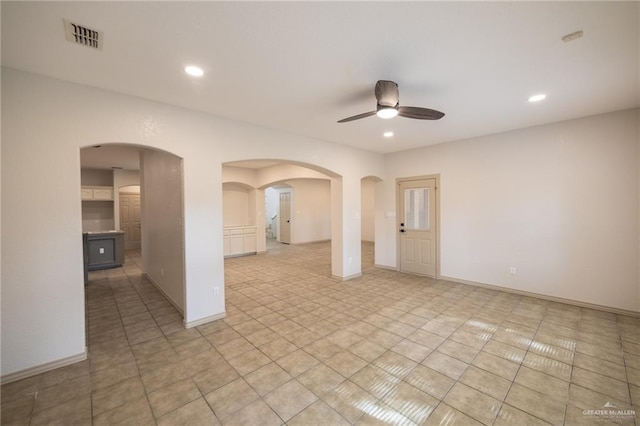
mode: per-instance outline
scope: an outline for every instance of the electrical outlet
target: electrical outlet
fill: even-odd
[[[103,254],[105,253],[105,249],[103,248],[99,248],[99,254]]]
[[[214,296],[218,296],[220,294],[220,290],[219,287],[215,286],[217,287],[214,287],[214,293],[213,291]]]
[[[517,273],[516,267],[512,266],[509,269],[510,276],[511,275],[516,275]]]

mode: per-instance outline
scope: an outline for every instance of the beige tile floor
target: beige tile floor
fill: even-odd
[[[225,260],[227,318],[189,330],[183,329],[180,316],[155,288],[140,277],[139,256],[129,256],[125,268],[93,273],[87,291],[87,318],[90,355],[87,361],[2,386],[2,424],[40,424],[277,425],[416,424],[439,425],[532,425],[635,424],[638,420],[624,412],[597,417],[584,410],[600,410],[607,402],[625,411],[640,407],[640,320],[634,318],[468,286],[405,275],[373,267],[373,245],[363,244],[363,278],[341,283],[330,278],[329,243],[293,247],[277,245],[264,255]]]

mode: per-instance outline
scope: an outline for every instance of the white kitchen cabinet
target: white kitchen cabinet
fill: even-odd
[[[81,189],[81,198],[83,201],[88,200],[93,200],[93,190],[89,188],[83,187]]]
[[[252,254],[256,253],[256,226],[236,226],[234,227],[225,227],[223,231],[223,248],[225,257],[238,256]]]
[[[256,236],[255,227],[251,227],[251,229],[245,229],[243,233],[243,248],[244,252],[249,253],[256,253]]]
[[[244,253],[243,232],[242,228],[235,229],[230,229],[230,254],[233,255],[242,254]]]
[[[81,186],[81,199],[84,201],[113,201],[114,195],[113,187],[99,186]]]
[[[224,229],[223,232],[223,250],[224,256],[229,256],[231,252],[230,243],[230,232],[228,229]]]

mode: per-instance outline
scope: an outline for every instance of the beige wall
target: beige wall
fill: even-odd
[[[251,211],[250,206],[250,189],[238,184],[226,183],[223,186],[223,224],[225,227],[232,226],[242,226],[251,225],[253,221],[251,217],[255,217],[255,211]]]
[[[291,234],[291,244],[299,244],[329,240],[331,237],[331,196],[330,181],[326,179],[292,179],[284,182],[292,188],[287,190],[292,191]]]
[[[96,169],[82,168],[81,171],[81,185],[88,186],[113,186],[113,180],[114,172],[111,170]]]
[[[629,110],[449,143],[385,156],[386,180],[379,186],[376,232],[376,264],[396,267],[396,218],[384,212],[395,212],[395,178],[434,174],[441,175],[440,201],[441,223],[441,272],[444,276],[617,308],[640,311],[638,264],[639,199],[638,110]],[[517,275],[509,275],[510,266],[517,267]]]
[[[375,238],[375,188],[376,182],[371,179],[362,179],[361,207],[362,213],[361,212],[362,232],[362,241],[374,242]]]
[[[337,198],[336,214],[342,215],[332,241],[332,273],[341,278],[360,273],[360,224],[356,214],[360,209],[360,180],[366,176],[382,176],[384,159],[381,155],[188,110],[177,107],[23,72],[5,67],[2,71],[2,214],[2,289],[0,310],[2,330],[1,369],[3,377],[53,363],[60,366],[83,358],[86,345],[81,233],[82,225],[80,194],[80,151],[82,147],[112,143],[133,145],[172,153],[183,159],[184,304],[186,325],[190,327],[223,317],[225,313],[222,201],[222,163],[254,159],[272,159],[314,165],[319,169],[332,171],[353,191]],[[29,224],[29,233],[48,236],[37,246],[24,237],[24,224]],[[143,250],[157,250],[155,246],[143,245]],[[32,258],[40,259],[36,268]]]
[[[182,160],[175,156],[164,152],[149,150],[145,150],[141,155],[141,168],[140,172],[142,191],[141,202],[142,224],[142,249],[143,271],[163,292],[184,315],[185,308],[184,288],[183,215],[183,197]]]

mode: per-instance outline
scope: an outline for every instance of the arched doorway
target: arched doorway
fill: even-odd
[[[133,193],[131,186],[139,188],[140,233],[140,266],[143,276],[158,289],[183,316],[185,311],[185,276],[183,186],[182,159],[174,154],[157,149],[131,144],[103,144],[80,148],[82,187],[89,189],[101,188],[110,195],[103,200],[83,200],[83,232],[107,233],[120,233],[122,226],[122,215],[120,189],[128,187],[129,191],[124,193]],[[96,204],[101,203],[100,212],[96,213]],[[138,249],[129,245],[128,249]],[[121,249],[125,249],[123,241]]]
[[[280,243],[301,244],[331,240],[331,179],[336,175],[326,170],[293,162],[254,160],[223,164],[223,209],[225,213],[224,227],[243,225],[235,222],[239,218],[245,218],[247,208],[249,219],[242,219],[250,226],[256,226],[257,253],[267,251],[267,238]],[[286,202],[286,212],[281,211],[284,197]],[[243,202],[245,195],[249,200]]]
[[[370,235],[376,235],[373,231],[374,216],[371,212],[374,208],[375,182],[381,180],[373,175],[355,180],[349,177],[346,181],[341,176],[330,170],[310,164],[284,160],[269,160],[259,159],[227,162],[222,164],[223,182],[239,182],[256,189],[256,206],[260,206],[259,199],[264,197],[267,188],[279,185],[285,185],[293,187],[292,214],[293,235],[292,244],[316,241],[331,241],[331,275],[336,278],[346,280],[360,276],[362,268],[361,243],[362,221],[362,202],[367,202],[367,217]],[[326,208],[326,231],[304,239],[299,237],[305,233],[300,233],[297,228],[302,222],[297,212],[303,213],[298,204],[300,191],[296,187],[295,182],[321,181],[326,189],[323,197],[314,197],[317,208],[311,210],[316,213]],[[268,228],[273,233],[273,215],[265,209],[256,208],[256,219],[257,253],[266,250],[266,237]],[[366,200],[360,198],[365,186],[367,190]],[[276,227],[276,235],[280,232]]]

